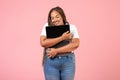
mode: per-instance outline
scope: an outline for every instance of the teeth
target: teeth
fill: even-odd
[[[55,25],[58,25],[59,23],[60,22],[55,22]]]

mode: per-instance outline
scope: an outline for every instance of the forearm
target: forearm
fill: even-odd
[[[44,39],[42,43],[40,44],[44,47],[47,48],[53,46],[58,43],[62,41],[63,41],[63,39],[61,35],[60,37],[48,39],[49,38]]]
[[[58,48],[56,48],[57,53],[62,53],[69,52],[73,51],[79,47],[79,39],[76,39],[74,40],[68,44],[62,47]]]
[[[72,33],[69,33],[68,31],[64,33],[63,32],[62,36],[55,38],[46,38],[46,36],[41,36],[40,39],[41,46],[46,48],[51,47],[64,40],[68,40],[72,38]]]

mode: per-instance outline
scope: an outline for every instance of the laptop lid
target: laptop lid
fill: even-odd
[[[62,25],[58,26],[46,26],[46,34],[47,38],[55,38],[60,36],[65,32],[70,31],[70,29],[69,25]]]

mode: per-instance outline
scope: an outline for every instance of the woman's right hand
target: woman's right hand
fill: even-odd
[[[66,33],[65,31],[62,35],[63,40],[67,40],[72,39],[73,35],[73,34],[68,31]]]

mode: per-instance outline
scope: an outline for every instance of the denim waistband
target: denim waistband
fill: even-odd
[[[54,58],[58,58],[61,59],[63,57],[72,57],[74,53],[70,52],[68,53],[64,53],[56,55]]]
[[[72,52],[69,52],[65,53],[60,53],[55,56],[68,56],[74,53]]]

